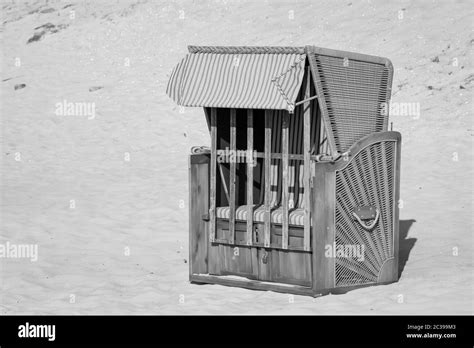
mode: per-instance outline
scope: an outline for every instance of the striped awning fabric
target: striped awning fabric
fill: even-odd
[[[286,110],[294,108],[294,104],[303,80],[306,55],[303,48],[267,47],[202,47],[190,46],[190,52],[174,69],[168,84],[167,93],[178,105],[193,107],[245,108]]]

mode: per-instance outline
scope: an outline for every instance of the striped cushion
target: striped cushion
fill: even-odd
[[[230,207],[226,206],[227,207],[217,207],[216,210],[216,217],[218,218],[225,219],[229,219],[230,215]],[[247,205],[245,205],[237,207],[235,217],[236,220],[247,220]]]
[[[253,220],[255,221],[264,222],[264,208],[263,204],[258,206],[253,206],[254,210],[254,216]],[[230,215],[230,207],[226,206],[227,207],[218,207],[216,210],[216,217],[223,219],[229,219]],[[242,205],[244,206],[239,206],[236,210],[236,220],[243,220],[243,221],[247,220],[247,205]]]
[[[292,210],[289,214],[289,224],[297,226],[304,226],[304,210],[299,208]],[[271,222],[277,224],[282,224],[282,208],[280,207],[271,212]],[[239,206],[236,210],[236,220],[247,221],[247,205],[243,206]],[[230,213],[229,207],[218,207],[216,210],[216,214],[217,218],[225,219],[229,219]],[[254,212],[254,222],[264,222],[264,206],[258,206]]]
[[[304,166],[302,163],[299,167],[298,174],[298,198],[297,203],[298,201],[298,207],[304,209]]]
[[[289,220],[288,220],[290,225],[301,226],[305,225],[304,224],[304,210],[299,208],[298,208],[289,212]],[[278,224],[282,224],[283,211],[281,207],[271,213],[271,222],[274,223]]]

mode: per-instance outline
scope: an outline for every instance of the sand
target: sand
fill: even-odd
[[[0,243],[38,244],[38,261],[18,258],[0,258],[0,314],[473,314],[473,221],[472,94],[474,78],[472,52],[473,8],[469,1],[318,1],[256,1],[160,2],[112,1],[70,1],[2,2],[1,53],[1,178]],[[313,45],[389,57],[395,66],[392,102],[420,104],[420,115],[392,115],[393,129],[402,133],[401,200],[401,277],[397,283],[315,298],[211,285],[195,285],[188,283],[188,207],[187,158],[192,145],[209,145],[210,139],[202,109],[186,108],[183,113],[164,93],[171,69],[186,53],[188,44],[207,45]],[[57,115],[57,103],[95,103],[95,117]]]

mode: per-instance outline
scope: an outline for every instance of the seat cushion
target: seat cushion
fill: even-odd
[[[288,220],[290,225],[301,226],[305,225],[304,224],[304,210],[300,208],[296,208],[298,209],[291,210],[289,213],[289,220]],[[271,215],[271,222],[274,223],[278,224],[282,224],[283,210],[281,207],[272,212]]]
[[[289,214],[289,224],[296,226],[304,226],[304,210],[299,208],[296,209],[291,210]],[[271,211],[271,223],[282,224],[283,209],[280,207]],[[236,208],[236,220],[247,221],[247,205],[243,205]],[[264,222],[264,206],[260,204],[254,211],[254,222]],[[227,207],[218,207],[216,210],[216,217],[223,219],[229,219],[230,213],[230,209],[227,205]]]
[[[230,208],[231,207],[228,206],[224,207],[217,207],[216,210],[216,217],[218,218],[225,219],[229,219],[230,215]],[[243,205],[236,208],[236,212],[235,217],[236,220],[242,220],[246,221],[247,219],[247,205]]]

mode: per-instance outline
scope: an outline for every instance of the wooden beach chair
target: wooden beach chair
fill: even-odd
[[[332,292],[344,292],[356,287],[389,283],[398,280],[398,213],[400,158],[400,133],[388,131],[388,115],[382,111],[389,101],[393,70],[390,61],[384,58],[314,47],[225,47],[189,46],[189,54],[173,69],[167,90],[168,95],[179,105],[204,108],[211,136],[211,149],[190,154],[189,175],[189,189],[190,281],[201,283],[210,283],[315,296]]]

